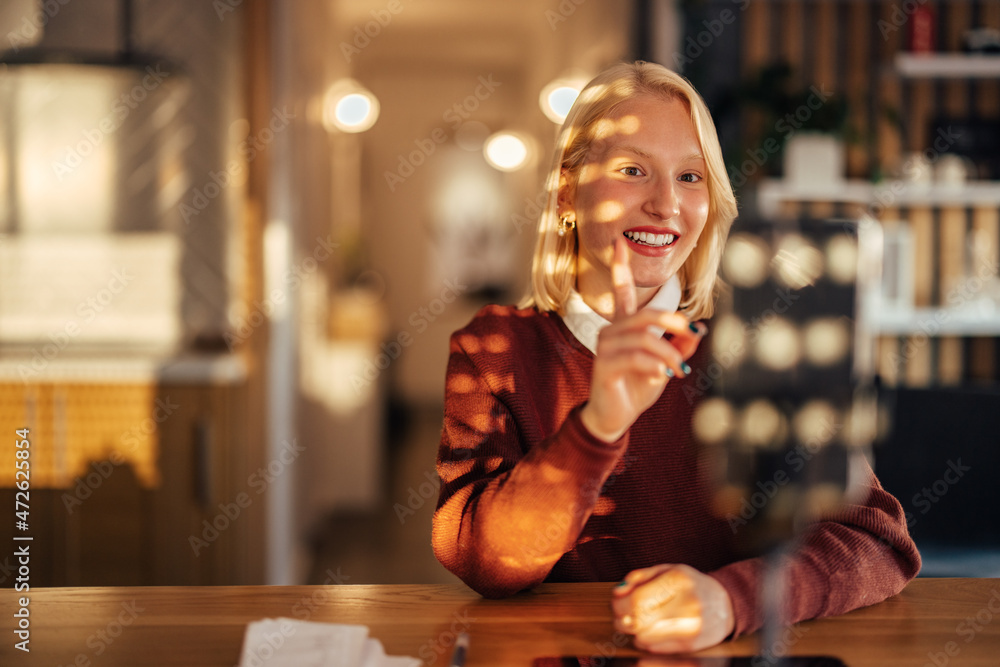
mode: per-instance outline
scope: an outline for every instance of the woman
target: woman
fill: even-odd
[[[611,594],[617,630],[635,635],[636,647],[661,652],[697,650],[761,627],[758,594],[762,565],[759,559],[738,560],[738,535],[709,509],[710,491],[696,473],[697,453],[689,428],[693,406],[683,391],[687,375],[707,362],[708,350],[699,347],[711,315],[720,253],[737,209],[714,127],[705,103],[685,79],[656,64],[640,63],[616,65],[595,78],[582,92],[564,124],[548,183],[549,203],[540,219],[530,295],[519,307],[488,306],[452,337],[447,375],[445,416],[437,467],[443,483],[433,526],[433,544],[438,560],[484,597],[503,597],[546,581],[622,581]],[[870,477],[871,491],[864,505],[851,506],[804,537],[788,570],[788,622],[840,613],[893,596],[919,571],[920,558],[907,532],[901,506]]]

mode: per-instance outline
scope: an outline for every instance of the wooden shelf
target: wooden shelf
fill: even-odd
[[[895,68],[898,75],[905,78],[969,79],[984,78],[1000,78],[1000,55],[971,55],[956,53],[926,54],[897,53],[895,60]]]

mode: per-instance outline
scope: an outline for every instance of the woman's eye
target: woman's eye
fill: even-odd
[[[637,167],[631,166],[633,167],[625,167],[619,170],[624,174],[630,176],[638,176],[642,174],[641,170]]]
[[[702,177],[698,174],[694,173],[686,173],[680,177],[682,181],[687,182],[693,183],[701,181]]]

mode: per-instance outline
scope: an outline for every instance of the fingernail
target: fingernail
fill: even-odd
[[[675,377],[675,373],[672,368],[668,367],[666,369],[666,375],[669,377],[667,378],[671,378]]]
[[[701,332],[700,328],[694,323],[689,323],[689,328],[692,332],[696,334],[700,334]]]
[[[616,588],[620,588],[625,586],[629,583],[628,582],[623,580],[616,585]]]
[[[689,375],[692,371],[691,367],[685,362],[683,362],[679,365],[681,369],[685,375]]]

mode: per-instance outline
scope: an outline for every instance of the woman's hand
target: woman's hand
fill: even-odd
[[[684,362],[693,355],[706,329],[703,324],[691,324],[685,315],[647,309],[636,312],[637,300],[634,278],[628,263],[626,242],[620,238],[616,243],[612,269],[615,311],[614,322],[600,331],[589,399],[581,414],[584,426],[595,436],[609,443],[618,440],[640,415],[657,400],[671,377],[683,377],[689,370]],[[648,330],[652,326],[664,330],[673,337],[668,341]]]
[[[640,649],[660,653],[678,653],[695,651],[715,645],[723,641],[733,632],[735,621],[730,597],[721,584],[713,578],[689,566],[680,564],[665,564],[632,571],[612,592],[612,605],[615,617],[615,627],[618,631],[634,635],[634,645]]]

